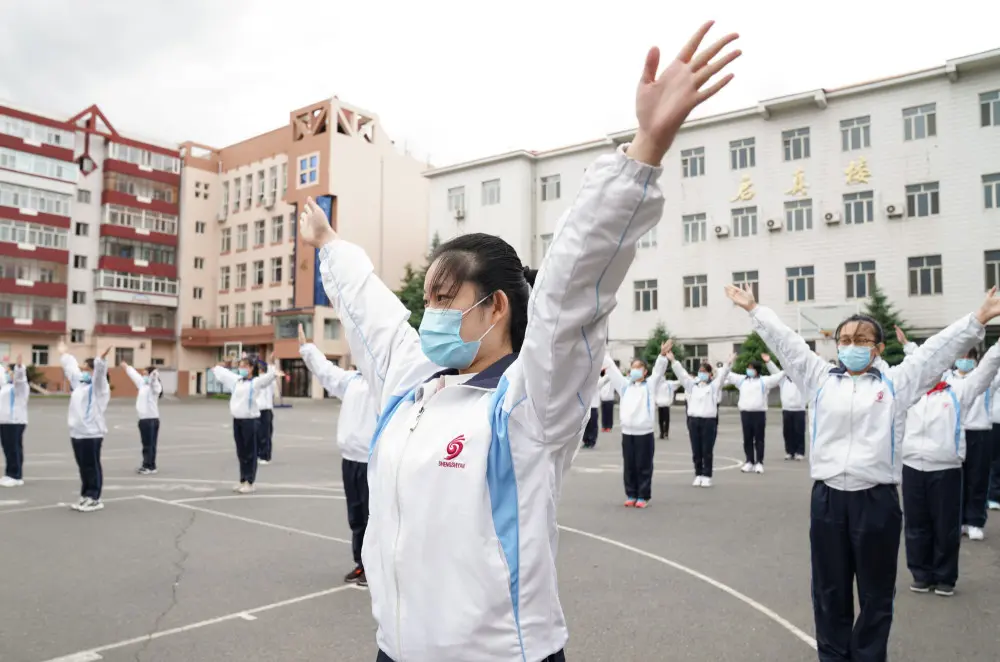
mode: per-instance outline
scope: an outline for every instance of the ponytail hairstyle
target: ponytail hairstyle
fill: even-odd
[[[453,297],[465,282],[475,285],[478,300],[482,299],[480,305],[493,304],[493,294],[503,291],[509,300],[510,315],[508,331],[513,351],[519,352],[523,343],[527,324],[528,302],[537,271],[523,265],[514,248],[500,237],[483,233],[472,233],[459,236],[439,246],[432,255],[431,262],[436,265],[433,282],[429,284],[431,290],[440,290],[443,295]]]

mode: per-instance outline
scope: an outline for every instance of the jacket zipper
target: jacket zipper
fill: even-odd
[[[401,527],[401,505],[399,485],[399,477],[405,453],[409,445],[410,437],[418,425],[421,416],[426,406],[422,403],[409,427],[409,432],[400,453],[396,469],[395,484],[395,498],[397,514],[397,530],[393,552],[393,570],[396,595],[396,605],[395,614],[397,642],[396,662],[403,662],[403,653],[401,635],[401,592],[399,583],[398,564],[398,550]]]
[[[852,393],[849,424],[850,432],[847,452],[845,457],[844,474],[844,487],[846,490],[849,477],[848,473],[850,453],[851,453],[853,443],[854,417],[854,407],[857,390],[857,379],[852,379]]]

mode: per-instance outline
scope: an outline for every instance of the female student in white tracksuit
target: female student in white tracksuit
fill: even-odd
[[[782,425],[785,450],[785,460],[802,460],[805,456],[805,443],[807,418],[806,413],[806,401],[801,391],[795,384],[791,378],[784,374],[778,366],[771,360],[769,355],[762,356],[770,375],[781,377],[778,385],[782,409]]]
[[[664,202],[656,183],[663,156],[683,118],[706,94],[693,91],[735,54],[701,67],[735,36],[720,40],[705,56],[692,57],[708,24],[663,77],[656,78],[658,51],[650,51],[636,100],[640,129],[633,144],[599,158],[584,174],[582,188],[556,226],[553,241],[537,275],[523,268],[515,250],[498,236],[463,234],[437,248],[425,281],[426,306],[419,336],[408,323],[410,313],[378,278],[364,250],[337,237],[323,211],[310,199],[300,221],[300,237],[320,251],[322,284],[343,325],[354,357],[380,404],[381,414],[369,462],[370,518],[363,553],[377,628],[378,659],[384,662],[562,661],[568,635],[556,584],[556,510],[564,476],[578,447],[605,351],[608,315],[635,255],[636,241],[660,221]]]
[[[934,336],[900,365],[882,370],[872,367],[884,348],[884,331],[873,318],[857,314],[842,322],[836,334],[840,367],[834,367],[814,354],[803,339],[784,324],[774,312],[756,304],[751,292],[729,285],[725,292],[736,304],[751,312],[752,326],[780,359],[785,372],[813,400],[810,463],[813,480],[810,535],[814,616],[820,660],[885,661],[892,619],[902,515],[897,488],[901,477],[901,448],[907,410],[938,380],[943,370],[986,334],[984,324],[1000,314],[1000,298],[989,296],[977,313],[966,316]],[[860,613],[854,622],[854,582],[859,591]]]
[[[961,534],[963,491],[963,463],[965,458],[967,430],[963,430],[963,423],[973,413],[980,396],[987,391],[1000,366],[1000,345],[994,344],[981,363],[963,378],[949,382],[942,381],[921,398],[907,413],[902,451],[902,481],[904,520],[907,565],[913,576],[911,591],[925,593],[933,589],[938,595],[949,596],[953,594],[958,575]]]
[[[243,359],[239,363],[238,372],[234,373],[222,364],[213,368],[214,377],[227,389],[231,392],[230,403],[230,410],[233,417],[233,431],[240,471],[240,484],[234,487],[234,491],[241,494],[253,494],[258,462],[257,439],[258,420],[260,416],[257,400],[259,390],[268,386],[274,381],[277,375],[272,361],[266,374],[259,375],[258,361]]]
[[[80,366],[75,358],[67,352],[66,344],[60,341],[58,348],[62,368],[71,388],[68,416],[70,438],[81,479],[81,496],[79,502],[70,506],[74,510],[81,512],[93,512],[105,508],[100,499],[103,486],[103,473],[101,461],[101,450],[103,439],[107,432],[105,413],[110,397],[106,356],[112,350],[109,346],[99,358],[85,360],[84,365]]]
[[[345,577],[345,582],[368,586],[362,558],[362,548],[369,515],[369,495],[367,475],[369,450],[378,418],[377,404],[373,399],[367,382],[357,370],[343,370],[332,362],[313,344],[307,342],[301,324],[299,330],[300,354],[309,370],[331,396],[341,400],[340,413],[337,422],[337,444],[342,460],[342,475],[347,511],[348,523],[352,533],[352,549],[355,566]]]
[[[274,396],[277,380],[258,390],[257,397],[257,403],[260,414],[257,431],[257,451],[259,464],[267,465],[271,462],[273,451],[273,418]],[[262,369],[266,372],[268,368],[266,364],[258,365],[258,370]]]
[[[598,383],[598,395],[600,402],[600,412],[601,416],[600,427],[603,432],[610,432],[614,425],[614,415],[615,391],[607,371],[602,369]]]
[[[760,372],[760,363],[751,360],[744,375],[730,373],[727,377],[727,383],[736,386],[739,392],[738,405],[742,427],[745,463],[740,470],[745,473],[754,472],[759,474],[763,473],[763,465],[765,445],[766,414],[768,407],[768,394],[780,381],[781,375],[762,376]]]
[[[139,419],[138,425],[142,448],[142,463],[137,472],[142,475],[157,474],[157,466],[156,462],[159,425],[159,418],[158,401],[162,394],[162,387],[157,369],[151,366],[142,375],[131,366],[123,361],[120,365],[137,388],[136,407]]]
[[[19,355],[16,363],[10,366],[9,375],[4,366],[0,366],[0,421],[0,440],[5,458],[5,474],[0,480],[0,487],[19,487],[24,485],[23,474],[23,439],[28,420],[27,407],[30,394],[30,388],[25,367]]]
[[[619,412],[622,435],[623,470],[624,487],[626,496],[625,507],[645,508],[651,498],[651,489],[655,448],[654,424],[655,412],[654,402],[656,385],[663,376],[667,364],[658,360],[650,379],[646,379],[648,371],[644,361],[636,359],[631,363],[629,375],[625,376],[619,372],[610,356],[605,356],[604,369],[619,397]]]
[[[677,391],[680,385],[680,380],[670,380],[665,377],[657,381],[655,392],[655,402],[657,409],[657,419],[660,440],[669,438],[670,418],[670,409],[674,402]]]
[[[735,356],[731,356],[716,376],[712,365],[706,361],[699,366],[697,375],[694,379],[675,358],[673,354],[668,352],[666,359],[671,362],[674,373],[678,378],[685,391],[686,419],[690,439],[695,475],[693,486],[707,488],[712,486],[714,455],[714,447],[717,439],[718,425],[718,405],[721,399],[723,387]]]

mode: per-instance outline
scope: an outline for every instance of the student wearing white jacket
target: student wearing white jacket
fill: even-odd
[[[342,477],[347,508],[348,523],[352,532],[352,548],[355,568],[345,576],[345,582],[368,586],[362,558],[362,548],[369,516],[369,495],[367,475],[370,446],[378,418],[378,405],[372,396],[367,382],[356,369],[343,370],[332,362],[313,344],[307,342],[303,327],[299,324],[300,354],[309,370],[331,396],[341,400],[340,413],[337,422],[337,442],[342,461]]]
[[[137,388],[136,408],[139,420],[138,425],[142,448],[142,463],[137,472],[142,475],[151,475],[157,473],[156,457],[159,426],[159,418],[158,401],[162,394],[162,385],[160,381],[158,372],[155,367],[151,366],[145,370],[145,374],[141,374],[126,362],[122,361],[120,365]]]
[[[699,55],[693,55],[710,24],[706,24],[664,73],[657,78],[659,51],[651,50],[635,98],[640,129],[631,145],[599,158],[585,173],[581,190],[559,223],[532,290],[535,273],[523,268],[514,248],[495,235],[464,234],[437,248],[425,281],[426,306],[418,336],[408,323],[410,313],[374,273],[373,264],[359,247],[338,238],[322,210],[310,199],[300,219],[300,237],[319,250],[323,285],[344,326],[351,351],[382,410],[369,460],[370,518],[363,551],[382,662],[562,661],[568,635],[556,585],[557,506],[563,479],[579,442],[605,351],[608,315],[635,255],[636,241],[660,221],[664,201],[656,183],[664,154],[686,115],[728,81],[697,91],[737,53],[711,61],[735,35],[724,38]]]
[[[213,368],[214,377],[231,393],[230,402],[230,410],[233,417],[233,431],[240,471],[240,482],[232,491],[242,494],[253,494],[258,462],[257,439],[258,420],[260,416],[257,398],[258,391],[270,385],[278,375],[274,367],[274,357],[265,375],[259,375],[259,361],[246,358],[241,359],[236,374],[222,363]]]
[[[1000,511],[1000,373],[991,385],[991,398],[992,444],[993,454],[991,465],[988,499],[988,510]]]
[[[933,589],[937,595],[952,596],[958,577],[959,553],[961,534],[963,491],[963,465],[966,455],[966,439],[969,431],[964,424],[973,413],[979,397],[988,390],[1000,366],[1000,345],[994,344],[978,366],[961,379],[940,382],[919,400],[907,413],[902,451],[902,486],[907,566],[913,575],[912,592],[925,593]]]
[[[28,420],[27,408],[30,392],[26,369],[19,355],[16,362],[10,366],[9,374],[4,366],[0,365],[0,440],[5,458],[5,474],[0,480],[0,487],[19,487],[24,485],[23,474],[23,439]]]
[[[744,375],[733,373],[727,374],[727,383],[736,386],[739,392],[738,405],[742,426],[745,463],[740,470],[744,473],[753,472],[759,474],[763,474],[763,465],[765,445],[766,414],[768,407],[768,393],[778,385],[782,377],[781,373],[776,375],[762,376],[760,363],[755,360],[749,362]]]
[[[784,443],[786,452],[785,460],[801,460],[805,458],[806,414],[806,401],[802,393],[792,380],[772,361],[769,355],[763,353],[762,358],[771,376],[781,376],[778,386],[782,409],[782,422]]]
[[[633,359],[628,377],[619,372],[610,356],[605,355],[604,369],[619,397],[619,412],[622,432],[623,478],[626,499],[624,506],[629,507],[646,508],[650,499],[654,465],[655,446],[654,425],[654,403],[656,386],[663,377],[667,362],[658,360],[649,379],[647,367],[642,359]],[[664,343],[662,352],[670,351],[668,344]]]
[[[260,414],[258,421],[257,443],[258,463],[265,465],[271,463],[273,451],[273,418],[274,396],[277,379],[266,386],[260,388],[257,394],[257,403]],[[262,364],[257,367],[266,373],[268,369],[267,364]]]
[[[101,450],[103,439],[107,432],[105,413],[110,397],[106,357],[112,348],[108,347],[97,359],[86,359],[82,367],[68,352],[64,342],[59,342],[58,349],[62,368],[71,388],[68,416],[69,431],[74,454],[81,478],[81,497],[78,503],[70,505],[72,509],[81,512],[93,512],[105,508],[100,499],[103,485],[103,473],[101,461]]]
[[[603,432],[610,432],[614,425],[614,415],[615,391],[606,370],[602,369],[598,383],[598,396],[600,401],[601,415],[600,427]]]
[[[657,414],[659,430],[659,439],[669,439],[670,417],[670,409],[674,402],[677,391],[680,386],[680,380],[669,380],[664,377],[657,382],[655,394],[655,403],[657,407]]]
[[[1000,301],[993,290],[977,313],[962,318],[932,338],[899,365],[881,371],[872,365],[884,349],[884,332],[876,320],[857,314],[842,322],[836,332],[840,367],[834,367],[814,354],[800,336],[785,325],[773,311],[756,304],[752,292],[731,284],[725,288],[728,297],[750,313],[753,328],[780,359],[786,373],[813,401],[810,464],[813,481],[810,531],[812,591],[819,660],[885,661],[891,625],[902,520],[898,490],[902,469],[900,454],[907,410],[933,385],[952,362],[984,337],[986,324],[1000,313]],[[860,598],[860,613],[854,622],[854,586],[856,581]]]
[[[722,391],[732,363],[736,356],[732,355],[716,376],[711,364],[706,361],[699,366],[697,378],[693,378],[675,358],[671,351],[666,356],[685,391],[686,405],[686,415],[695,474],[693,486],[707,488],[712,486],[714,455],[714,447],[717,439],[718,425],[718,405],[721,399]]]

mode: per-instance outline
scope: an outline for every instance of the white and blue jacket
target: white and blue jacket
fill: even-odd
[[[95,358],[90,383],[84,383],[81,378],[82,374],[77,361],[72,355],[62,354],[59,359],[65,375],[70,384],[71,391],[68,415],[69,430],[71,439],[86,439],[103,438],[107,432],[105,412],[110,399],[110,388],[107,376],[107,363],[102,357]]]
[[[948,366],[984,336],[985,328],[972,313],[961,319],[931,338],[899,365],[882,371],[873,368],[853,378],[843,366],[834,367],[811,351],[803,338],[783,323],[773,311],[758,304],[751,313],[752,326],[779,358],[786,372],[811,402],[811,441],[810,464],[812,478],[838,490],[853,491],[868,489],[880,484],[899,484],[901,476],[901,449],[907,411],[933,385]]]
[[[527,328],[520,353],[507,356],[476,375],[457,375],[431,364],[422,352],[419,337],[409,323],[410,313],[376,275],[363,249],[338,238],[320,249],[322,283],[344,326],[352,354],[382,411],[374,436],[368,468],[370,512],[363,553],[379,647],[396,662],[442,662],[447,660],[538,661],[564,648],[568,635],[556,581],[557,524],[556,513],[564,477],[583,432],[605,351],[608,316],[616,304],[616,295],[634,258],[636,241],[660,221],[664,204],[656,181],[662,169],[634,162],[621,151],[600,158],[586,172],[580,193],[560,221],[530,297]]]
[[[672,365],[674,373],[678,378],[685,391],[686,415],[690,418],[718,418],[718,405],[721,400],[723,388],[728,376],[731,366],[727,364],[720,368],[711,381],[703,382],[692,377],[690,375],[679,361],[674,361]]]
[[[806,401],[798,387],[795,384],[772,360],[765,365],[772,376],[780,376],[779,389],[782,409],[785,411],[804,411],[806,408]]]
[[[11,424],[28,424],[27,406],[30,395],[30,386],[27,379],[26,367],[22,365],[15,365],[13,372],[12,379],[6,373],[6,369],[0,368],[4,375],[0,376],[0,417],[0,425]]]
[[[340,412],[337,422],[337,443],[342,458],[353,462],[367,463],[371,444],[378,418],[377,404],[372,397],[367,381],[362,378],[360,372],[343,370],[329,360],[314,344],[308,343],[300,346],[299,351],[307,367],[331,396],[341,400]]]
[[[154,370],[148,375],[148,379],[144,380],[142,375],[131,366],[126,365],[125,370],[127,375],[137,388],[136,409],[140,420],[153,419],[159,419],[158,401],[162,391],[162,385],[159,379],[158,371]]]
[[[1000,345],[994,344],[977,367],[964,378],[949,382],[947,388],[933,390],[925,395],[908,411],[902,450],[902,463],[913,469],[928,472],[962,467],[966,454],[965,423],[972,409],[976,407],[982,394],[988,390],[1000,366]]]
[[[606,356],[604,363],[605,375],[620,398],[619,405],[622,435],[645,435],[654,433],[656,407],[655,400],[657,388],[665,373],[668,363],[665,357],[659,357],[647,379],[637,383],[632,381],[618,370],[610,356]]]
[[[737,387],[739,393],[738,408],[740,412],[766,412],[768,408],[768,393],[779,384],[783,375],[780,371],[778,374],[764,376],[758,375],[753,377],[743,374],[731,373],[727,375],[726,382]]]
[[[223,386],[227,390],[231,391],[230,404],[230,410],[234,419],[260,419],[260,413],[258,398],[260,390],[269,387],[274,381],[276,377],[276,370],[274,365],[269,365],[266,373],[255,378],[245,379],[238,374],[225,367],[216,366],[212,369],[215,377]]]

